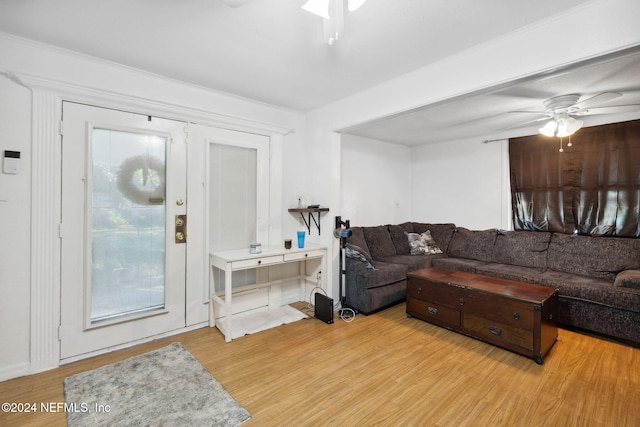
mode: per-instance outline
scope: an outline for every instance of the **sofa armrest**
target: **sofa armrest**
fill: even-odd
[[[360,247],[356,245],[352,244],[347,244],[345,250],[345,254],[347,262],[350,260],[358,261],[364,263],[367,270],[374,270],[373,261],[368,253]]]
[[[617,287],[631,288],[633,289],[640,290],[640,270],[625,270],[617,274],[614,282],[614,286]]]

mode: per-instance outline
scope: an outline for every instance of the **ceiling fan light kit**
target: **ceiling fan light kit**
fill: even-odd
[[[324,40],[328,45],[332,45],[342,37],[344,33],[344,16],[345,4],[344,0],[308,0],[302,7],[302,9],[323,18],[323,24]],[[364,4],[366,0],[347,0],[347,7],[350,12],[357,10]]]
[[[542,134],[551,137],[556,136],[561,138],[566,137],[574,133],[581,128],[583,124],[583,120],[577,120],[570,116],[570,112],[574,111],[576,104],[581,96],[574,94],[553,97],[547,100],[543,103],[547,113],[553,118],[547,124],[538,130]]]
[[[546,125],[539,129],[540,133],[546,136],[552,137],[554,136],[561,137],[566,137],[571,135],[581,128],[583,125],[583,120],[577,120],[570,116],[566,113],[559,113],[550,121]]]
[[[583,116],[601,114],[607,114],[627,112],[640,110],[640,105],[619,105],[598,107],[599,103],[605,103],[611,100],[622,96],[622,94],[617,92],[603,92],[581,101],[581,95],[575,94],[562,95],[551,98],[543,102],[546,111],[523,111],[523,113],[531,114],[532,113],[541,115],[545,117],[533,121],[545,120],[549,120],[545,125],[538,129],[539,133],[546,136],[563,138],[571,135],[581,128],[584,123],[582,120],[574,118],[573,116]]]
[[[330,0],[308,0],[303,6],[302,4],[302,9],[309,12],[314,14],[324,19],[328,20],[330,19],[329,12],[329,6]]]

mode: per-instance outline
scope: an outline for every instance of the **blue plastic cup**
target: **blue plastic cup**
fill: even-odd
[[[304,231],[299,231],[297,232],[298,244],[298,248],[304,248],[305,234],[307,233]]]

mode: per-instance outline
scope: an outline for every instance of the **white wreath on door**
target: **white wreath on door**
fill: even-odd
[[[165,168],[164,161],[156,157],[143,154],[131,157],[123,161],[120,167],[117,178],[117,189],[129,200],[140,205],[146,205],[157,204],[157,201],[164,200],[165,194]],[[138,170],[142,176],[141,182],[138,174]],[[156,180],[155,178],[152,172],[155,172]]]

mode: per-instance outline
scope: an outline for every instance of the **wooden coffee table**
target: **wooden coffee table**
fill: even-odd
[[[528,283],[440,268],[430,268],[408,273],[406,311],[408,316],[418,318],[532,358],[540,364],[557,339],[557,289]]]

